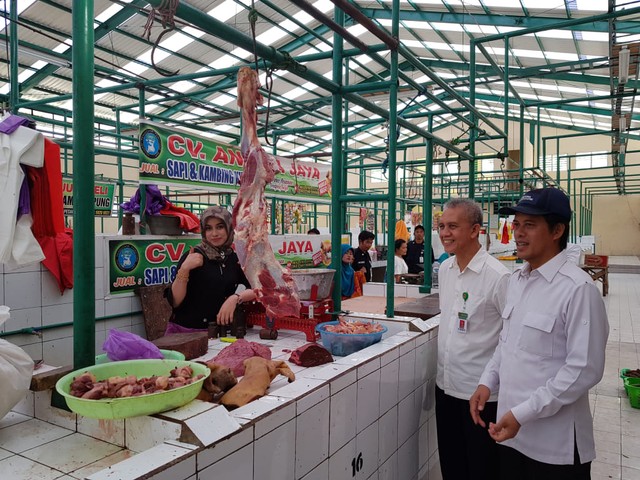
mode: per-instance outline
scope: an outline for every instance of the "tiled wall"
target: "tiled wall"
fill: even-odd
[[[10,306],[10,319],[0,328],[0,332],[11,332],[27,328],[49,326],[73,321],[73,289],[67,290],[61,295],[54,277],[40,263],[10,271],[0,264],[0,274],[2,278],[0,285],[0,305]],[[95,345],[96,353],[102,353],[102,345],[109,330],[113,328],[129,331],[145,336],[142,314],[130,314],[141,311],[141,307],[138,297],[132,296],[105,298],[104,291],[104,253],[105,237],[99,235],[96,239],[95,272],[86,271],[87,275],[95,275],[96,292],[95,297],[95,318],[120,314],[127,314],[122,317],[96,322],[96,334]],[[71,365],[73,361],[73,326],[42,330],[41,335],[27,334],[10,335],[2,338],[22,347],[34,359],[43,359],[48,365]]]

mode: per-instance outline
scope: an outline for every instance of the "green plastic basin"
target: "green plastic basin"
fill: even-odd
[[[185,356],[180,352],[172,350],[168,350],[160,349],[160,351],[163,355],[164,359],[173,360],[185,360]],[[95,360],[96,365],[105,363],[112,362],[105,352],[104,354],[96,355]]]
[[[148,359],[111,362],[80,369],[70,373],[61,378],[56,384],[56,389],[65,399],[69,408],[75,413],[88,417],[99,419],[118,419],[158,413],[180,407],[192,401],[200,392],[205,378],[209,376],[210,371],[207,366],[199,363],[181,360],[170,360]],[[174,367],[191,366],[195,376],[201,374],[205,376],[192,384],[171,390],[133,397],[94,400],[78,398],[69,393],[71,384],[74,378],[86,372],[93,373],[98,380],[105,380],[113,376],[122,376],[134,375],[138,378],[164,375],[168,376]]]

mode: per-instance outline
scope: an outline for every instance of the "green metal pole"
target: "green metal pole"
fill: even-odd
[[[505,159],[509,157],[509,144],[508,142],[509,128],[509,68],[510,64],[509,59],[509,37],[504,37],[504,82],[505,86],[504,95],[504,129],[505,135],[503,144]]]
[[[475,143],[477,135],[476,115],[474,111],[470,111],[470,116],[472,124],[469,139],[469,153],[471,157],[469,164],[469,190],[468,197],[473,198],[475,194]],[[476,62],[475,41],[472,39],[470,43],[470,93],[469,100],[471,105],[475,105],[476,92],[475,90]],[[505,122],[508,122],[508,117],[505,116]]]
[[[344,226],[345,210],[345,204],[339,200],[342,195],[343,177],[343,156],[340,148],[334,148],[332,152],[332,188],[333,194],[331,200],[331,237],[332,251],[331,266],[338,274],[334,275],[333,303],[335,311],[341,311],[341,277],[339,273],[341,269],[341,234]],[[332,144],[336,146],[342,145],[343,128],[342,123],[342,96],[337,92],[332,92],[332,120],[333,124],[332,137]],[[343,78],[342,56],[344,45],[344,41],[340,35],[333,33],[333,50],[332,79],[334,84],[341,85]],[[337,7],[334,11],[334,20],[340,27],[344,25],[345,13]]]
[[[395,251],[394,247],[395,241],[395,229],[391,223],[391,219],[396,219],[396,198],[397,194],[396,169],[397,139],[397,115],[398,73],[398,50],[390,50],[391,63],[390,70],[391,85],[389,89],[389,162],[388,166],[389,176],[389,226],[387,234],[388,242],[388,253],[386,273],[387,293],[387,299],[386,314],[389,318],[394,316],[394,301],[395,279],[394,275],[395,259]],[[400,0],[392,0],[392,37],[399,38],[399,16]]]
[[[10,43],[10,50],[9,54],[11,59],[10,64],[10,99],[9,99],[11,110],[14,114],[18,112],[18,105],[20,94],[19,88],[18,73],[19,62],[18,61],[18,23],[17,0],[10,0],[10,16],[9,35],[11,40]]]
[[[117,162],[118,174],[118,196],[120,203],[124,202],[124,184],[123,175],[122,156],[119,154],[116,158]],[[120,110],[116,108],[116,130],[118,135],[116,140],[117,144],[118,151],[122,150],[121,149],[122,142],[121,135],[121,127]],[[118,227],[122,227],[122,209],[118,207]]]
[[[146,185],[140,183],[139,187],[140,199],[140,213],[139,230],[142,235],[146,234],[146,205],[147,201],[146,190]],[[140,85],[139,90],[139,118],[142,120],[145,116],[145,87]]]
[[[524,172],[525,154],[524,148],[525,144],[524,135],[524,113],[525,109],[524,105],[520,105],[520,148],[519,171],[519,197],[522,197],[524,192]],[[530,124],[528,128],[532,128]]]
[[[433,142],[428,137],[426,140],[426,169],[423,184],[423,227],[425,228],[424,249],[424,284],[418,289],[422,293],[430,293],[432,285],[432,266],[431,262],[432,234],[433,188]],[[433,115],[428,115],[428,131],[432,132],[433,124]]]
[[[73,166],[74,200],[73,218],[74,232],[73,240],[74,256],[74,300],[73,304],[74,368],[76,369],[95,364],[95,237],[94,214],[94,108],[93,86],[94,56],[94,32],[93,28],[94,14],[94,4],[92,0],[73,0],[72,25],[74,44],[72,55],[74,68],[72,73],[73,81]]]

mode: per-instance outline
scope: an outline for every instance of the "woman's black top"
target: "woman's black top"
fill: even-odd
[[[184,327],[202,329],[206,329],[209,322],[215,322],[218,313],[225,300],[236,292],[238,285],[242,284],[250,288],[249,282],[241,268],[235,251],[222,262],[210,260],[205,257],[203,266],[190,271],[189,279],[185,298],[179,306],[173,308],[173,316],[171,321]],[[172,292],[170,286],[166,292],[167,299],[172,306],[174,305]],[[188,253],[184,253],[178,264],[178,269],[183,265]]]

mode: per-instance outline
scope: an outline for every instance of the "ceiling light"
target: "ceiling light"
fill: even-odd
[[[626,147],[625,144],[621,144],[620,146],[619,153],[620,155],[624,155],[626,151]]]
[[[626,118],[625,116],[621,116],[620,118],[619,116],[619,130],[621,133],[625,131],[626,131]]]
[[[19,45],[18,50],[19,54],[27,55],[32,57],[60,67],[71,68],[71,63],[65,60],[43,52],[21,45]]]
[[[619,52],[619,57],[618,74],[619,84],[623,84],[626,83],[629,77],[630,52],[625,44]]]

